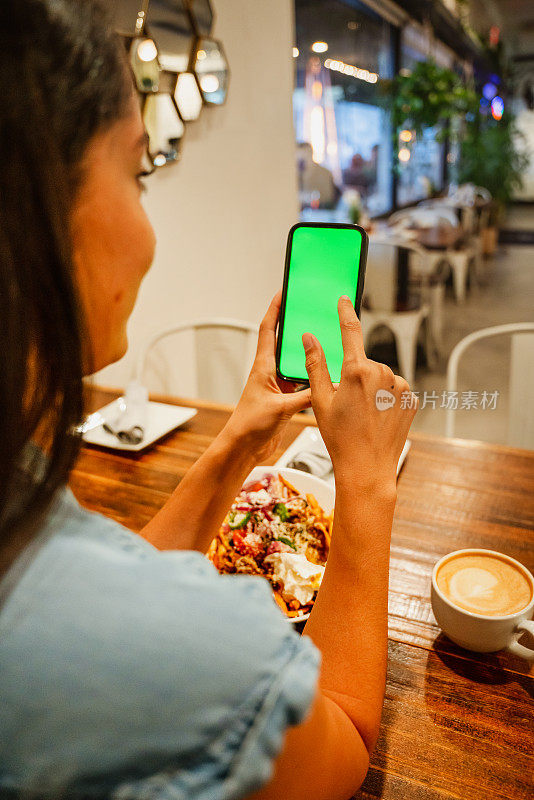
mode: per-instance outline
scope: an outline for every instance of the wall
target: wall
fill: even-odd
[[[522,150],[526,152],[530,160],[526,170],[523,175],[523,182],[522,187],[515,192],[515,199],[532,202],[534,201],[534,112],[524,107],[519,112],[516,119],[518,131],[520,135],[518,145]]]
[[[146,207],[159,239],[154,264],[143,284],[129,327],[130,348],[125,358],[97,374],[96,381],[103,385],[122,386],[130,377],[141,342],[159,330],[199,316],[226,316],[254,322],[259,320],[272,296],[281,284],[285,243],[288,229],[298,218],[298,208],[291,94],[293,83],[293,0],[212,0],[216,15],[214,35],[223,41],[231,71],[229,96],[224,108],[205,108],[198,122],[188,125],[181,163],[159,170],[147,180]]]

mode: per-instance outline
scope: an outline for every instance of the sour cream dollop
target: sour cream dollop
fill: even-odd
[[[297,553],[279,552],[268,556],[263,560],[273,566],[273,576],[283,584],[282,594],[285,600],[297,600],[301,605],[305,605],[311,601],[323,578],[325,567],[311,562],[302,554]]]

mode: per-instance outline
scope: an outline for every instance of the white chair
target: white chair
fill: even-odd
[[[397,297],[397,262],[399,247],[424,257],[422,249],[410,242],[404,240],[379,237],[375,235],[370,237],[369,249],[366,270],[364,301],[361,314],[364,342],[366,346],[373,331],[382,325],[390,330],[394,337],[400,372],[411,385],[414,381],[418,338],[423,321],[427,321],[425,344],[428,361],[433,362],[433,348],[432,333],[429,322],[430,304],[426,302],[423,294],[418,305],[412,310],[399,311],[396,307]]]
[[[458,303],[463,303],[466,297],[467,281],[470,267],[473,266],[474,276],[478,279],[482,272],[482,239],[475,230],[477,219],[474,208],[469,206],[461,207],[462,213],[459,218],[457,211],[459,207],[448,198],[423,201],[417,208],[430,214],[436,214],[436,225],[448,225],[461,228],[465,235],[465,239],[460,247],[454,247],[441,251],[437,251],[433,254],[436,262],[443,260],[450,266],[452,273],[455,298]]]
[[[158,333],[149,340],[141,350],[137,361],[136,380],[145,385],[153,392],[170,393],[231,405],[237,402],[244,386],[255,356],[259,326],[237,320],[224,318],[213,318],[190,321]],[[181,346],[165,350],[160,346],[163,341],[175,336],[181,339]]]
[[[420,228],[429,228],[442,225],[449,225],[455,227],[458,225],[458,220],[452,209],[442,204],[438,204],[434,201],[423,201],[416,207],[406,208],[392,214],[388,220],[388,225],[404,227],[405,226],[414,225]]]
[[[512,347],[510,373],[508,436],[508,444],[512,446],[534,449],[534,323],[513,323],[490,327],[473,332],[464,338],[454,347],[449,358],[447,370],[447,392],[457,392],[457,380],[459,360],[467,348],[477,341],[490,337],[502,335],[512,335]],[[455,421],[455,410],[451,407],[446,410],[446,437],[454,437]]]

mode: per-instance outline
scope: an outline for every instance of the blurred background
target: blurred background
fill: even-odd
[[[370,236],[368,273],[362,318],[368,354],[407,376],[421,401],[414,429],[534,448],[534,4],[529,0],[278,0],[251,3],[246,0],[215,0],[199,4],[210,11],[208,35],[223,43],[229,78],[226,97],[185,123],[176,163],[152,152],[157,171],[147,182],[146,207],[159,239],[154,265],[143,285],[130,325],[130,348],[125,358],[95,376],[99,385],[125,386],[151,337],[185,322],[222,317],[257,325],[272,295],[281,286],[287,231],[297,220],[355,222],[365,226]],[[144,379],[152,391],[224,401],[234,400],[230,387],[195,389],[195,366],[188,362],[194,341],[183,343],[167,338],[151,368],[143,361]],[[159,51],[159,67],[168,67],[155,21],[134,44],[145,48],[148,36]],[[229,340],[218,354],[223,365],[233,347],[241,363],[250,358],[249,348],[236,348]],[[209,104],[210,74],[199,77],[205,106]],[[481,338],[454,348],[474,331],[487,331]],[[206,54],[196,39],[196,66]]]

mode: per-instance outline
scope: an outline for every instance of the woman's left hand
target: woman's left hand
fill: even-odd
[[[277,448],[286,425],[294,414],[310,406],[310,389],[295,391],[296,385],[277,378],[275,362],[276,329],[281,303],[281,292],[278,292],[273,299],[260,326],[256,355],[252,369],[241,397],[224,431],[236,438],[240,446],[249,449],[260,462],[269,458]]]

